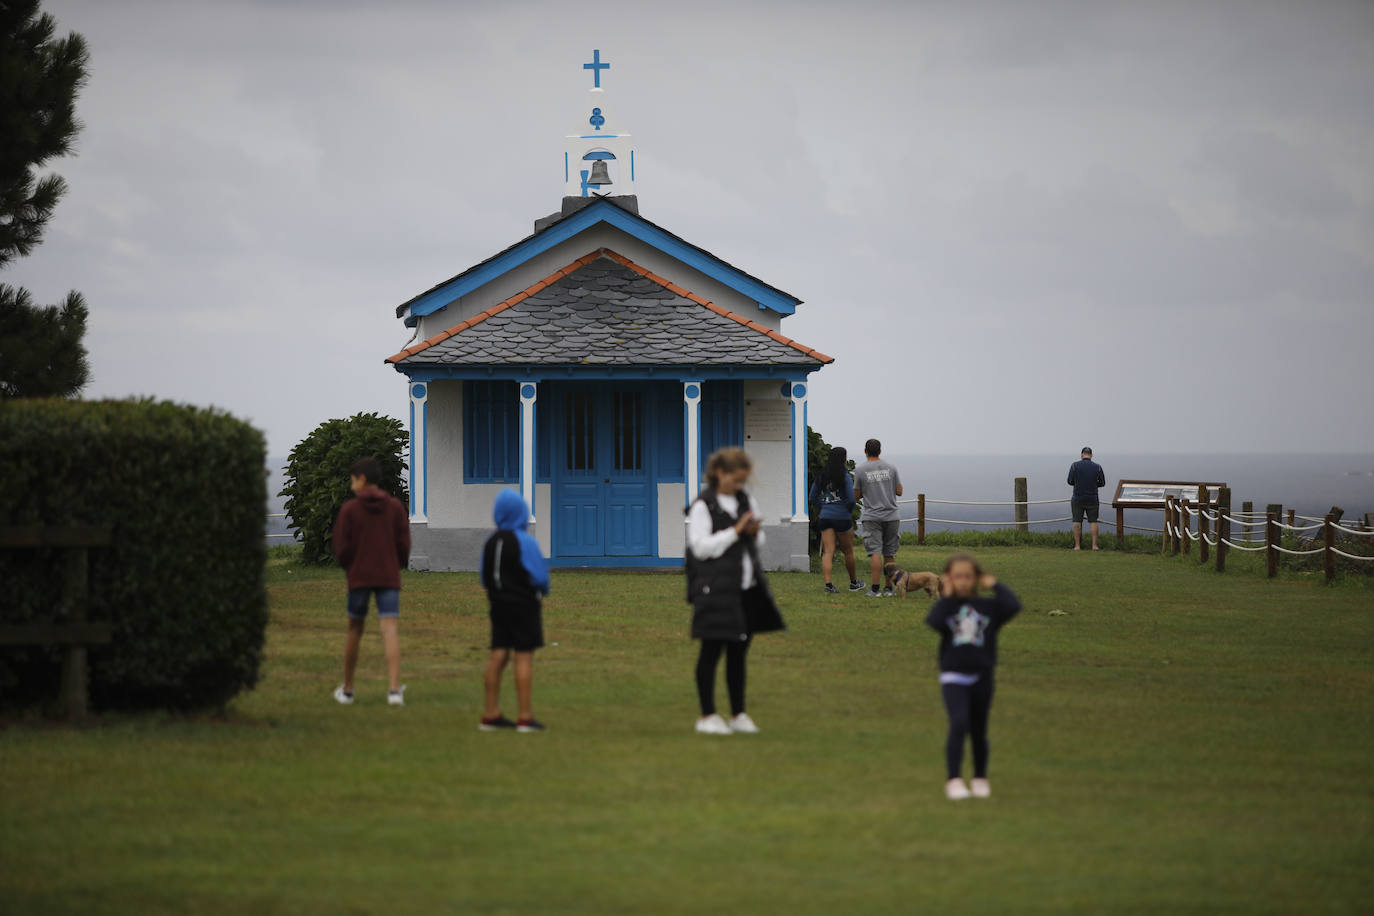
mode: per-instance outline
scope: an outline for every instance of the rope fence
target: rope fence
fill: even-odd
[[[1216,570],[1223,572],[1229,550],[1263,555],[1269,578],[1277,575],[1279,557],[1321,558],[1327,581],[1335,579],[1337,557],[1357,563],[1374,563],[1374,556],[1355,552],[1353,539],[1374,537],[1374,531],[1362,523],[1358,529],[1338,524],[1343,511],[1337,506],[1326,517],[1301,516],[1289,508],[1285,523],[1281,506],[1269,505],[1264,512],[1254,511],[1249,501],[1239,509],[1232,508],[1230,488],[1222,484],[1200,484],[1153,481],[1122,481],[1138,487],[1149,485],[1164,493],[1155,501],[1139,497],[1115,501],[1117,544],[1123,544],[1126,530],[1160,537],[1164,554],[1190,554],[1196,544],[1199,562],[1205,564],[1215,558]],[[915,517],[905,516],[900,521],[916,526],[917,543],[926,544],[926,524],[965,526],[971,528],[1010,528],[1027,533],[1034,525],[1051,525],[1074,521],[1071,516],[1030,520],[1028,507],[1036,505],[1060,505],[1072,502],[1069,498],[1032,500],[1027,497],[1026,478],[1015,478],[1013,500],[971,500],[931,498],[924,494],[895,501],[901,505],[917,507]],[[932,517],[926,514],[927,505],[1014,508],[1015,519],[994,521]],[[1126,524],[1124,511],[1163,510],[1163,526],[1158,528]],[[1197,486],[1197,499],[1178,497],[1177,492],[1190,492]]]
[[[266,539],[293,539],[297,536],[293,531],[286,533],[269,533],[265,535]],[[273,514],[267,514],[265,518],[270,521],[271,519],[287,517],[286,513],[275,513]]]
[[[1347,527],[1338,523],[1343,510],[1336,506],[1325,518],[1299,516],[1290,508],[1286,524],[1282,519],[1282,506],[1272,505],[1263,513],[1251,511],[1249,502],[1241,511],[1232,510],[1230,488],[1220,487],[1213,501],[1205,485],[1199,485],[1196,501],[1167,494],[1164,501],[1163,553],[1173,555],[1190,554],[1192,545],[1199,544],[1199,562],[1206,564],[1214,547],[1217,571],[1224,571],[1227,551],[1232,550],[1264,554],[1268,578],[1276,576],[1280,555],[1300,558],[1321,556],[1327,582],[1336,577],[1336,556],[1358,563],[1374,563],[1374,555],[1364,555],[1337,548],[1338,535],[1349,539],[1374,536],[1374,531]],[[1282,543],[1286,532],[1291,538],[1289,547]],[[1262,542],[1255,542],[1256,532],[1262,536]],[[1192,519],[1197,519],[1194,532]],[[1296,524],[1300,520],[1311,524]]]
[[[924,503],[951,505],[996,506],[1034,505],[1070,503],[1072,499],[1034,500],[986,501],[945,500],[929,498],[924,498]],[[922,500],[923,494],[913,499],[898,499],[894,502],[907,504],[916,503]]]
[[[1039,524],[1060,523],[1066,521],[1072,521],[1072,517],[1064,517],[1048,519],[1030,520],[1025,522],[1011,521],[983,521],[943,519],[927,517],[923,521],[937,523],[1000,527],[1006,527],[1019,524],[1025,524],[1032,525]],[[901,520],[906,522],[915,521],[919,522],[923,519],[915,518]]]

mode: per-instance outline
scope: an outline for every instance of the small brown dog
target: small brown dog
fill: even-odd
[[[908,572],[898,569],[892,564],[892,571],[886,570],[892,579],[894,591],[898,597],[903,597],[908,593],[912,591],[924,590],[930,598],[935,598],[939,596],[940,586],[940,577],[933,572]]]

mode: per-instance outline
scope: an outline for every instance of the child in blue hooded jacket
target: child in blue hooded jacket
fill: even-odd
[[[485,675],[485,710],[479,726],[482,731],[512,729],[523,733],[544,732],[545,726],[533,718],[531,709],[532,663],[534,650],[544,645],[542,629],[541,596],[550,592],[549,567],[534,538],[528,531],[529,510],[523,498],[514,490],[504,489],[496,497],[493,514],[497,529],[486,542],[481,561],[481,581],[490,599],[491,653]],[[500,677],[512,656],[519,711],[514,723],[499,712]]]

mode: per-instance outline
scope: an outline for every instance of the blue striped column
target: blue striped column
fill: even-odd
[[[702,382],[698,380],[684,380],[683,386],[685,435],[684,475],[685,505],[689,506],[696,497],[701,485],[700,450],[700,406],[702,391]]]
[[[792,406],[792,435],[793,445],[792,466],[793,522],[808,522],[807,500],[808,494],[808,465],[807,404],[808,392],[807,385],[802,382],[793,382],[790,387],[790,395]]]
[[[537,383],[531,380],[519,382],[521,447],[520,464],[520,492],[530,510],[530,524],[535,523],[535,416],[537,396]]]
[[[410,411],[410,518],[412,522],[427,522],[427,408],[428,386],[424,383],[413,383],[409,385]]]

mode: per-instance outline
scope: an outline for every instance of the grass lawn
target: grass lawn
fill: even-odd
[[[342,574],[276,563],[270,571],[272,618],[262,682],[224,717],[108,716],[83,729],[19,721],[0,731],[0,908],[5,913],[614,913],[1147,913],[1368,912],[1374,883],[1374,589],[1367,578],[1324,588],[1312,578],[1217,574],[1179,558],[1019,547],[979,550],[987,565],[1021,595],[1027,609],[1005,629],[992,724],[994,798],[952,803],[942,797],[944,719],[935,682],[934,636],[920,624],[928,603],[821,595],[819,575],[772,577],[791,631],[759,638],[751,655],[750,709],[763,734],[713,738],[694,735],[694,652],[679,574],[558,571],[545,611],[547,647],[535,661],[536,714],[551,726],[544,736],[477,732],[487,628],[484,597],[473,574],[409,574],[403,595],[402,643],[408,707],[387,708],[380,641],[370,621],[354,707],[334,704],[343,639]],[[948,549],[903,547],[906,567],[936,569]]]

